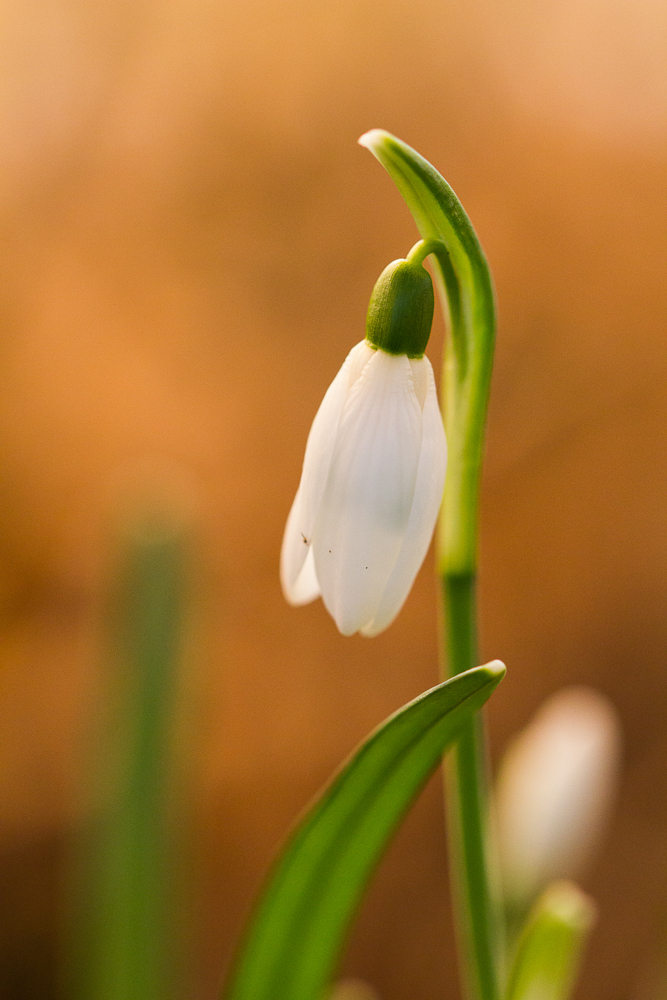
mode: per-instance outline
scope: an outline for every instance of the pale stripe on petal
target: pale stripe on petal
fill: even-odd
[[[389,626],[400,610],[410,590],[428,549],[434,529],[443,495],[446,464],[446,443],[441,414],[439,410],[434,377],[430,362],[425,358],[411,362],[412,366],[422,365],[428,380],[423,411],[422,441],[413,502],[401,548],[372,621],[360,628],[363,635],[371,637],[378,634]]]

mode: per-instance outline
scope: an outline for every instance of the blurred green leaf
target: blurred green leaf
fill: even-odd
[[[226,1000],[320,1000],[332,976],[346,931],[373,871],[398,824],[466,720],[482,706],[504,675],[506,669],[498,660],[485,666],[474,668],[430,690],[394,714],[364,742],[298,824],[274,866],[247,931],[225,994]]]
[[[156,517],[142,519],[124,534],[124,565],[119,579],[114,611],[109,621],[112,688],[107,697],[106,719],[100,721],[91,750],[93,795],[104,808],[75,862],[74,887],[73,993],[87,1000],[167,1000],[175,992],[174,917],[174,832],[172,827],[173,719],[179,672],[183,623],[185,536],[179,525]]]
[[[507,1000],[568,1000],[580,965],[583,946],[595,920],[595,907],[591,900],[574,883],[562,881],[554,883],[546,889],[531,912],[519,940],[510,976]]]

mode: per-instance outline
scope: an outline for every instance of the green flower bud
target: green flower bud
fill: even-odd
[[[374,347],[394,355],[406,355],[414,360],[422,357],[430,335],[434,311],[434,296],[431,276],[419,261],[399,258],[388,265],[378,279],[371,295],[366,322],[366,339]]]

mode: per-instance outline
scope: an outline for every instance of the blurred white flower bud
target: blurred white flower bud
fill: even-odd
[[[531,722],[510,745],[502,762],[496,785],[496,813],[501,869],[507,904],[514,909],[525,909],[548,882],[556,879],[577,877],[588,860],[606,823],[616,788],[620,743],[620,727],[615,709],[605,697],[587,687],[571,687],[558,692],[543,704]]]

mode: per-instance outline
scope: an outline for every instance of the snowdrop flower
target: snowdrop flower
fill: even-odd
[[[389,264],[377,282],[369,305],[366,340],[353,347],[325,396],[309,433],[300,484],[287,522],[281,554],[281,581],[286,600],[297,606],[320,596],[342,634],[377,635],[392,622],[405,600],[428,549],[443,494],[446,459],[446,444],[431,364],[423,354],[430,332],[433,313],[433,291],[430,276],[421,264],[429,246],[419,242],[408,257]]]
[[[608,700],[598,693],[585,687],[570,687],[562,690],[547,700],[530,723],[510,746],[503,759],[496,787],[496,805],[501,867],[508,903],[517,910],[526,907],[545,884],[556,879],[577,877],[588,860],[605,825],[615,791],[620,743],[620,729],[616,712]]]

